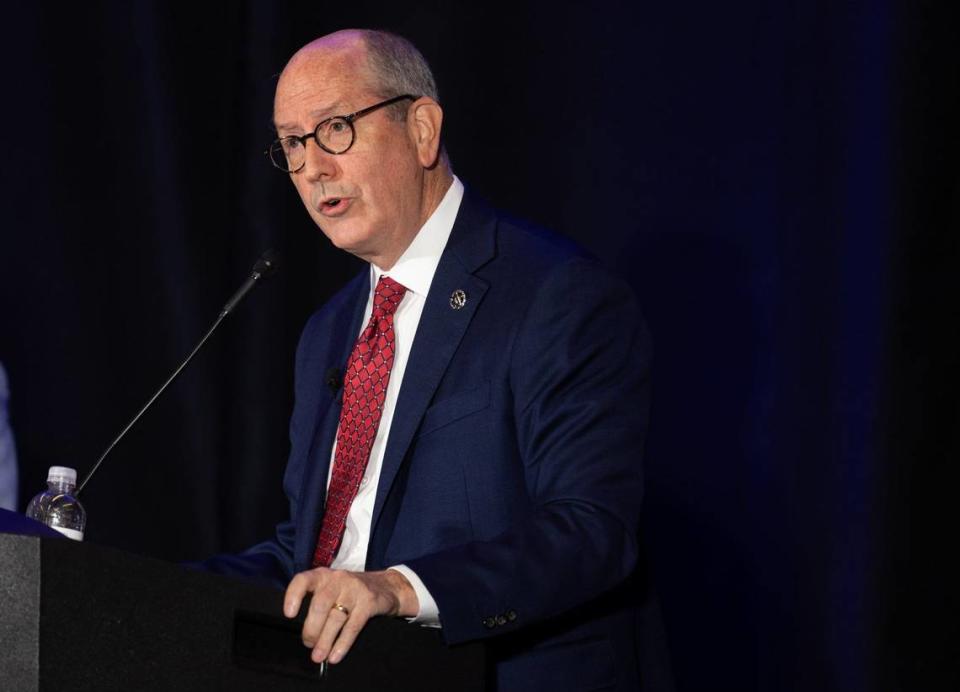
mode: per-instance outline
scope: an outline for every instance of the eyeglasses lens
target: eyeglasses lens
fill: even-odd
[[[331,152],[337,154],[345,152],[352,145],[354,136],[354,131],[350,123],[345,118],[335,117],[319,125],[316,132],[317,137],[326,149]]]

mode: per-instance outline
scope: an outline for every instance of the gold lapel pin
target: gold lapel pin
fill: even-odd
[[[464,307],[467,301],[467,294],[461,289],[457,289],[451,294],[450,303],[451,308],[455,310],[459,310]]]

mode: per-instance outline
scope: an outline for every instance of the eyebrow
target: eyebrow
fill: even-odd
[[[333,116],[340,115],[344,113],[342,101],[338,101],[324,108],[311,111],[308,114],[314,126],[323,120]],[[299,124],[281,123],[275,123],[275,130],[279,133],[284,130],[291,131],[296,131],[300,129]]]

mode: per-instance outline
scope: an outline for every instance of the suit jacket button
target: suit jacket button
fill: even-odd
[[[502,614],[496,616],[496,624],[499,626],[506,624],[507,620],[506,616]]]
[[[483,618],[482,625],[488,629],[492,629],[496,624],[496,620],[492,617]]]
[[[512,622],[516,620],[517,618],[517,614],[514,610],[510,609],[505,614],[507,621]]]

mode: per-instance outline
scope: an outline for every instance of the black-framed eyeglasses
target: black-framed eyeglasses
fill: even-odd
[[[275,167],[285,172],[291,173],[299,171],[306,163],[306,144],[308,139],[313,138],[317,145],[326,152],[336,155],[345,153],[355,143],[356,133],[353,123],[361,117],[382,108],[406,99],[415,100],[420,97],[406,94],[391,98],[350,114],[328,118],[318,123],[313,132],[303,135],[291,135],[280,138],[271,143],[266,153]]]

